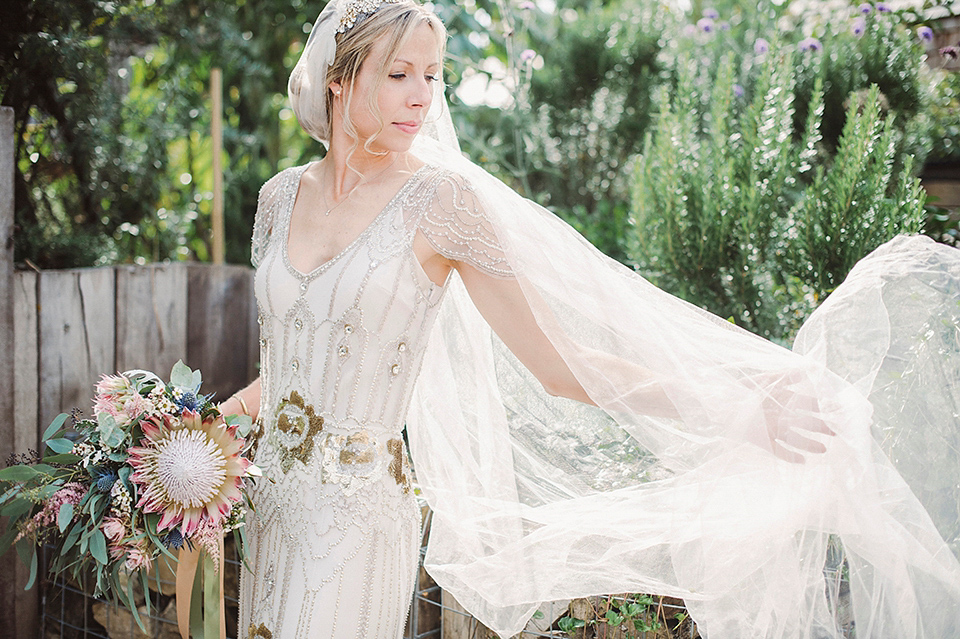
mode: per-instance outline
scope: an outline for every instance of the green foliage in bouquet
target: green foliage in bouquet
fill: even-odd
[[[736,80],[738,67],[731,55],[723,59],[712,76],[704,76],[692,65],[680,65],[676,91],[659,95],[660,112],[636,163],[630,253],[640,272],[665,289],[768,338],[788,340],[812,308],[840,282],[854,262],[897,233],[918,231],[923,217],[923,199],[907,158],[898,169],[896,116],[881,114],[881,94],[876,88],[850,97],[844,119],[846,123],[834,153],[823,143],[825,75],[815,79],[801,135],[796,132],[797,57],[819,55],[819,48],[796,52],[769,50],[760,62],[749,93]]]
[[[251,505],[244,486],[259,471],[243,456],[244,438],[252,426],[250,417],[222,417],[210,398],[199,394],[200,374],[178,361],[167,384],[151,373],[139,370],[102,378],[97,385],[93,419],[69,419],[68,414],[60,414],[43,433],[42,458],[33,459],[20,455],[19,463],[0,469],[0,514],[7,518],[7,529],[0,539],[0,555],[13,545],[30,570],[28,589],[34,585],[38,570],[37,545],[46,544],[53,546],[49,568],[53,575],[92,576],[96,595],[108,596],[125,604],[139,621],[132,586],[138,579],[146,592],[152,566],[159,561],[178,561],[175,552],[184,547],[198,548],[216,559],[224,533],[234,531],[242,557],[244,515]]]

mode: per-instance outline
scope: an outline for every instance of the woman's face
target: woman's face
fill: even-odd
[[[380,118],[369,107],[371,94],[375,89],[380,63],[386,56],[388,43],[385,37],[376,42],[369,55],[363,63],[352,87],[345,87],[340,99],[345,103],[348,91],[352,91],[350,113],[353,124],[362,143],[376,136],[368,147],[375,152],[402,152],[409,149],[422,125],[432,102],[434,83],[440,81],[441,65],[439,58],[439,44],[435,33],[428,24],[419,24],[400,48],[394,61],[386,68],[387,76],[383,80],[376,97]]]

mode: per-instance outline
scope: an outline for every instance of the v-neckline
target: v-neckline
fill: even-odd
[[[305,273],[293,265],[289,257],[289,237],[292,227],[292,217],[296,202],[298,198],[303,175],[313,163],[308,163],[296,176],[296,186],[286,212],[286,226],[283,230],[283,245],[282,250],[283,260],[288,270],[299,279],[306,280],[311,279],[325,271],[339,260],[365,238],[372,230],[378,222],[403,196],[414,181],[429,165],[425,164],[418,169],[405,181],[394,195],[369,223],[355,238],[336,254],[310,271]]]

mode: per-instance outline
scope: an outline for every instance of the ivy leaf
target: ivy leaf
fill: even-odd
[[[58,527],[61,533],[65,532],[73,517],[74,511],[74,506],[70,503],[64,503],[60,508],[57,519]]]

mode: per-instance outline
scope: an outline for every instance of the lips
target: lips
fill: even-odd
[[[393,122],[392,124],[399,129],[404,132],[410,134],[414,134],[418,133],[422,125],[422,122],[412,121],[407,121],[405,122]]]

